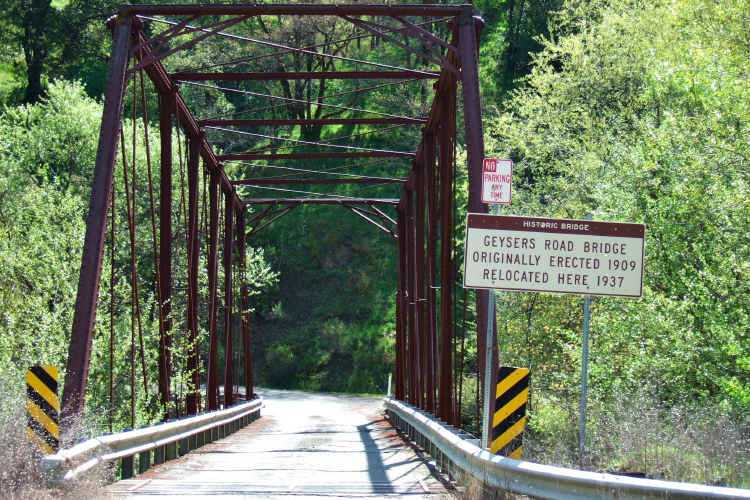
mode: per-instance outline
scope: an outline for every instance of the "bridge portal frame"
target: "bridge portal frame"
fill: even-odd
[[[159,376],[160,402],[169,403],[171,304],[172,117],[189,140],[188,180],[190,197],[188,218],[189,280],[188,328],[192,339],[197,333],[196,279],[197,271],[197,183],[200,158],[210,175],[208,254],[209,306],[209,348],[207,368],[207,409],[218,408],[217,284],[220,196],[224,197],[225,248],[237,247],[243,267],[246,237],[304,203],[340,204],[398,238],[398,276],[396,332],[396,398],[426,410],[449,423],[456,423],[453,350],[456,300],[452,292],[458,267],[452,244],[455,203],[454,189],[457,101],[460,84],[463,107],[469,188],[468,212],[487,213],[479,193],[484,153],[478,66],[478,38],[483,24],[468,5],[122,5],[118,15],[108,21],[114,36],[82,258],[63,397],[63,411],[66,416],[80,415],[84,406],[118,143],[128,76],[143,68],[159,94],[161,135],[160,229],[157,280],[160,309]],[[397,78],[422,78],[434,80],[435,95],[428,118],[350,118],[350,123],[423,123],[422,139],[416,152],[365,151],[288,154],[269,153],[216,156],[205,136],[204,127],[238,125],[227,120],[198,122],[177,88],[177,82],[193,80],[258,80],[314,78]],[[314,74],[224,73],[220,74],[168,73],[161,60],[195,41],[165,52],[160,46],[195,19],[204,16],[236,16],[210,32],[203,28],[199,40],[255,15],[338,16],[386,42],[396,44],[418,57],[437,63],[440,71],[361,71]],[[253,181],[229,179],[221,162],[242,159],[287,159],[404,156],[413,158],[409,178],[388,180],[405,184],[400,200],[364,199],[240,199],[236,187]],[[407,20],[406,16],[447,17],[453,39],[446,43]],[[363,21],[363,16],[386,16],[401,23],[400,33],[422,42],[426,54],[389,36],[382,26]],[[189,17],[149,40],[142,30],[144,20],[160,15]],[[240,334],[243,339],[247,393],[253,393],[249,313],[242,312]],[[486,345],[488,293],[476,289],[477,345]],[[196,413],[199,379],[198,350],[190,358],[194,396],[188,399],[188,412]],[[225,403],[232,402],[230,351],[225,362]],[[246,205],[269,205],[249,222],[256,225],[247,233]],[[396,205],[395,221],[376,206],[381,204]],[[233,251],[224,254],[225,275],[231,276]],[[240,301],[244,312],[249,308],[248,290],[242,286]],[[281,120],[279,124],[317,125],[313,120]],[[496,350],[492,359],[478,358],[481,373],[487,362],[497,365]],[[224,329],[231,335],[232,313],[227,309]],[[244,125],[267,124],[246,119]],[[231,294],[231,283],[225,283],[225,294]],[[341,119],[331,118],[330,124],[344,123]],[[269,210],[279,205],[287,205],[274,213]],[[442,53],[431,48],[432,44],[443,47]]]

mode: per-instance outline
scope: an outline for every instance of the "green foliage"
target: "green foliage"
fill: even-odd
[[[3,156],[9,163],[16,163],[23,174],[29,175],[34,185],[49,191],[60,191],[83,197],[89,192],[101,118],[101,106],[92,100],[87,99],[80,83],[59,82],[51,84],[47,95],[39,104],[8,109],[2,116]]]
[[[40,363],[61,366],[67,355],[67,344],[80,262],[83,220],[86,204],[78,194],[91,181],[85,177],[93,162],[92,150],[97,132],[95,118],[100,111],[98,106],[83,96],[80,85],[56,84],[50,87],[49,97],[39,104],[11,110],[0,116],[0,135],[3,139],[0,154],[0,314],[0,355],[3,365],[23,373],[28,365]]]
[[[746,81],[733,76],[745,68],[748,61],[718,50],[719,38],[699,24],[705,13],[686,2],[674,5],[651,4],[637,9],[630,3],[595,2],[566,7],[555,23],[554,38],[543,41],[544,50],[535,56],[536,67],[526,81],[527,88],[516,93],[505,112],[489,128],[496,152],[516,159],[517,188],[513,211],[532,215],[581,218],[589,211],[598,219],[643,222],[647,223],[646,289],[642,300],[596,299],[594,310],[596,368],[592,375],[601,390],[613,389],[622,384],[653,384],[663,388],[665,398],[707,397],[745,406],[741,386],[748,374],[742,347],[748,329],[747,312],[747,181],[743,163],[747,153]],[[539,329],[532,326],[530,343],[543,342],[546,329],[561,323],[540,318]],[[510,303],[512,323],[523,325],[523,309]],[[576,298],[559,297],[573,311]],[[571,320],[571,335],[581,322]]]
[[[521,85],[521,78],[532,70],[532,56],[541,49],[540,38],[548,35],[548,21],[553,14],[562,4],[561,0],[481,0],[474,3],[477,13],[482,16],[484,23],[480,47],[480,73],[483,97],[486,104],[486,112],[495,113],[494,108],[504,100],[512,90]]]
[[[746,347],[750,328],[750,261],[747,164],[750,153],[750,56],[750,7],[741,0],[616,1],[486,0],[476,3],[486,22],[481,51],[487,155],[515,160],[514,201],[502,213],[555,217],[641,222],[647,225],[645,285],[642,299],[597,298],[593,299],[590,376],[591,429],[618,429],[619,463],[608,459],[604,439],[590,438],[601,468],[651,468],[665,478],[697,478],[637,460],[687,446],[675,430],[706,426],[685,416],[693,408],[713,408],[743,433],[750,402],[750,353]],[[117,7],[109,1],[6,2],[0,21],[4,51],[0,59],[0,100],[10,106],[26,98],[28,72],[37,70],[42,97],[36,105],[6,107],[0,118],[0,367],[15,378],[30,363],[64,364],[101,108],[85,95],[102,95],[108,33],[102,20]],[[394,362],[396,240],[343,209],[301,206],[253,237],[246,261],[256,323],[253,327],[256,378],[261,384],[313,390],[383,393]],[[159,414],[155,390],[158,323],[143,122],[132,128],[132,99],[128,97],[125,126],[127,158],[139,193],[134,210],[141,325],[137,325],[131,301],[133,285],[121,163],[116,177],[115,242],[110,241],[103,271],[97,334],[92,351],[90,414],[107,426],[111,372],[116,428],[150,422]],[[531,368],[531,456],[563,464],[574,465],[582,310],[579,296],[502,292],[498,303],[500,361]],[[268,107],[266,82],[233,82],[245,94],[226,94],[213,88],[183,85],[181,91],[199,106],[202,118],[267,107],[252,118],[322,117],[338,115],[339,109],[316,106]],[[351,26],[332,17],[312,26],[309,19],[282,20],[265,16],[247,24],[277,43],[316,44],[351,35]],[[651,420],[654,438],[666,442],[662,449],[626,440],[630,423],[613,421],[621,401],[634,401],[634,387],[648,388],[658,411]],[[430,88],[412,83],[367,92],[378,111],[392,114],[425,106]],[[234,59],[239,42],[225,37],[198,45],[164,62],[183,69]],[[186,356],[185,293],[176,289],[173,306],[175,365],[182,376],[174,379],[175,406],[184,401]],[[281,95],[295,99],[352,92],[369,82],[279,82]],[[288,53],[263,60],[267,71],[345,70],[345,62]],[[467,336],[462,425],[476,429],[476,338]],[[420,69],[419,60],[369,38],[357,43],[354,58]],[[732,470],[704,448],[692,447],[684,469],[700,460],[713,462],[699,481],[744,483],[744,472]],[[305,140],[325,140],[372,130],[351,125],[325,135],[320,129],[267,127],[259,133]],[[241,138],[211,129],[208,138],[224,152],[279,146],[265,137]],[[185,282],[184,205],[178,188],[175,193],[175,281]],[[364,147],[410,149],[420,137],[390,131],[372,135]],[[54,20],[25,37],[21,30],[33,5],[55,10]],[[406,174],[409,164],[389,160],[358,172],[397,177]],[[227,172],[239,178],[260,169],[255,165],[227,165]],[[459,168],[457,196],[463,206],[468,195],[464,170]],[[335,104],[357,108],[365,95],[356,91]],[[398,197],[398,187],[383,186],[371,190],[373,197]],[[473,331],[475,313],[472,292],[468,293],[467,330]],[[207,300],[205,265],[200,265],[201,308]],[[199,343],[204,354],[208,319],[201,313]],[[48,44],[28,61],[22,51],[41,41]],[[183,137],[173,162],[181,166],[186,149]],[[147,378],[131,387],[131,368]],[[81,84],[54,82],[55,77],[81,79]],[[322,169],[330,166],[311,161],[305,168]],[[226,66],[245,70],[247,60]],[[68,31],[61,31],[57,19],[66,19]],[[185,174],[175,167],[175,186]],[[151,157],[158,158],[158,144],[152,144]],[[458,230],[457,256],[464,242]],[[109,324],[110,307],[117,319]]]
[[[595,401],[589,406],[586,445],[585,467],[590,470],[620,473],[639,474],[658,479],[726,486],[747,487],[750,475],[747,459],[750,431],[744,414],[719,411],[714,405],[699,405],[683,402],[667,406],[650,388],[631,388],[629,392],[621,392],[608,401]],[[574,467],[578,466],[578,407],[538,395],[524,444],[524,456],[543,463]]]
[[[541,39],[543,49],[534,56],[534,68],[489,127],[489,156],[509,157],[515,160],[514,204],[503,213],[582,219],[588,211],[598,220],[642,222],[648,225],[643,297],[637,300],[600,297],[593,300],[590,390],[596,406],[609,407],[635,387],[651,387],[659,404],[676,405],[688,402],[736,411],[748,409],[748,274],[748,186],[747,171],[749,119],[747,36],[748,6],[735,1],[600,2],[566,2],[552,24],[550,37]],[[545,400],[530,424],[538,436],[575,436],[551,427],[549,401],[575,409],[580,369],[581,302],[578,297],[501,294],[501,355],[534,370],[532,390]]]
[[[266,249],[265,255],[274,269],[280,272],[279,288],[267,309],[258,309],[258,322],[253,331],[257,375],[259,383],[289,388],[343,392],[385,393],[388,373],[394,368],[394,305],[396,242],[392,237],[338,207],[323,208],[310,206],[299,208],[274,223],[273,230],[263,230],[254,237],[254,243]],[[296,370],[280,373],[272,363],[281,354],[293,356]]]
[[[36,103],[44,96],[51,81],[61,78],[83,81],[89,95],[99,98],[104,92],[107,59],[110,36],[104,25],[106,18],[116,12],[118,2],[111,0],[0,0],[0,43],[3,47],[0,63],[10,69],[14,79],[6,84],[0,83],[0,101],[11,106],[21,102]]]
[[[81,84],[53,83],[40,103],[7,109],[0,119],[0,261],[0,362],[9,376],[20,377],[28,365],[43,363],[60,367],[64,373],[81,261],[83,234],[102,107],[87,97]],[[109,222],[117,228],[114,242],[108,233],[95,334],[92,350],[87,407],[90,424],[117,429],[150,423],[160,415],[156,386],[159,321],[155,275],[149,179],[144,126],[139,117],[136,128],[126,119],[125,150],[118,157],[128,165],[128,195],[121,160],[117,166],[115,178],[115,211]],[[172,354],[176,375],[173,380],[176,410],[185,402],[187,354],[192,346],[185,333],[186,295],[178,290],[173,299],[174,332]],[[273,286],[278,277],[264,260],[263,250],[248,249],[245,276],[235,275],[236,283],[247,282],[250,299],[265,304],[264,289]],[[185,219],[180,186],[184,171],[174,168],[176,233],[174,258],[176,282],[185,281],[185,242],[181,226]],[[132,211],[134,224],[137,296],[135,305],[126,199],[136,190]],[[200,266],[201,302],[207,303],[205,265]],[[201,315],[199,342],[205,343],[207,329],[206,314]],[[178,154],[185,146],[176,149],[174,163],[185,167]],[[159,148],[151,144],[151,158],[158,158]]]

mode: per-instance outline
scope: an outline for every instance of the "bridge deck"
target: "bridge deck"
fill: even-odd
[[[452,498],[422,457],[401,439],[383,415],[381,400],[376,398],[270,390],[262,390],[266,407],[262,412],[262,418],[241,431],[158,467],[134,479],[117,482],[109,488],[119,498],[132,498],[153,495],[162,498],[207,495],[222,495],[225,499],[231,497],[272,499],[277,497],[316,498],[386,497],[390,498],[431,499]]]

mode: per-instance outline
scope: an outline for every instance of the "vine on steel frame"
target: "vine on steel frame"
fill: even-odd
[[[453,350],[456,317],[455,276],[459,266],[454,250],[455,174],[459,83],[462,94],[469,187],[468,211],[486,213],[479,194],[483,148],[478,69],[478,37],[482,24],[469,5],[124,5],[109,23],[114,39],[93,182],[63,398],[64,414],[79,415],[84,406],[116,157],[128,76],[145,71],[159,97],[160,163],[159,249],[157,264],[160,335],[158,368],[160,402],[166,407],[170,400],[170,333],[173,328],[172,223],[172,118],[188,139],[187,209],[188,281],[187,327],[194,346],[198,330],[199,197],[207,195],[199,189],[200,160],[208,173],[208,232],[206,245],[208,286],[208,336],[206,409],[219,407],[218,315],[219,220],[223,195],[224,230],[225,322],[224,399],[226,406],[237,400],[232,387],[232,271],[237,265],[244,274],[246,238],[303,204],[341,205],[397,238],[398,258],[395,397],[432,413],[449,423],[457,423]],[[304,99],[236,91],[290,105],[337,108],[336,114],[254,120],[222,116],[198,121],[177,85],[208,86],[204,82],[265,82],[316,81],[322,91],[324,81],[355,80],[433,81],[434,96],[428,117],[387,115],[378,111],[324,103],[328,95]],[[307,127],[383,125],[399,127],[422,124],[422,139],[415,151],[388,151],[322,141],[295,140],[289,145],[215,155],[206,135],[218,131],[268,139],[269,145],[283,138],[236,130],[228,127],[291,126]],[[168,57],[213,36],[225,36],[277,50],[266,57],[289,53],[325,58],[377,70],[340,71],[323,64],[323,71],[235,72],[202,71],[231,63],[169,73]],[[374,162],[389,158],[406,158],[412,164],[407,178],[344,175],[322,178],[316,170],[306,179],[262,175],[249,179],[229,179],[224,163],[356,159]],[[321,46],[293,47],[230,33],[231,27],[264,16],[328,16],[347,21],[361,34]],[[366,198],[317,193],[286,198],[243,198],[238,192],[246,187],[272,189],[279,185],[333,185],[337,184],[404,185],[400,199]],[[391,66],[323,52],[335,43],[347,44],[367,36],[392,45],[421,61],[423,70]],[[248,287],[241,286],[240,313],[247,395],[253,392]],[[200,406],[200,361],[196,347],[189,360],[191,390],[186,401],[188,414],[196,414]],[[478,345],[485,345],[488,292],[476,290]],[[447,21],[449,40],[442,39],[423,26]],[[169,28],[148,38],[143,30],[145,21],[154,27],[165,23]],[[308,147],[306,152],[279,153],[297,147]],[[205,16],[211,16],[211,24],[195,27]],[[266,207],[247,216],[246,208]],[[483,373],[485,359],[480,356],[477,363]],[[393,83],[373,86],[356,92],[385,87]],[[235,244],[239,254],[238,263],[232,257]],[[184,19],[178,23],[154,16]],[[384,211],[396,207],[393,217]]]

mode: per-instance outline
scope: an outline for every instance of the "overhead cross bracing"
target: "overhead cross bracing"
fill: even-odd
[[[77,415],[84,406],[91,347],[107,244],[116,238],[108,233],[108,215],[122,198],[114,199],[115,168],[134,171],[143,149],[159,180],[149,184],[156,293],[159,304],[159,399],[167,412],[175,397],[169,393],[176,360],[171,356],[179,322],[190,347],[186,368],[189,388],[182,410],[189,414],[221,405],[219,374],[224,373],[223,405],[236,400],[239,385],[252,395],[248,293],[232,279],[242,280],[246,239],[295,208],[308,204],[340,205],[398,239],[399,281],[397,308],[396,396],[452,422],[456,419],[457,334],[462,320],[456,306],[455,177],[457,167],[469,171],[469,212],[486,212],[478,193],[483,153],[476,45],[481,24],[469,5],[124,5],[108,23],[113,32],[113,45],[63,400],[64,412]],[[483,345],[487,292],[477,291],[478,334]],[[466,160],[456,165],[457,122],[462,116]],[[198,291],[202,251],[206,254],[208,303]],[[148,111],[158,116],[158,141],[148,142]],[[134,178],[127,201],[129,218],[137,216]],[[176,248],[184,254],[185,276],[174,275]],[[135,265],[133,256],[133,310],[140,314]],[[208,330],[208,353],[197,352],[203,329]],[[226,360],[218,360],[219,332],[224,332]],[[232,339],[235,317],[239,318],[241,343]],[[126,109],[133,128],[132,134],[122,123]],[[198,318],[198,308],[208,309],[208,319]],[[199,384],[206,379],[206,395],[202,396]],[[247,377],[237,384],[239,370]],[[143,129],[147,139],[136,139]],[[458,108],[459,88],[463,113]]]

